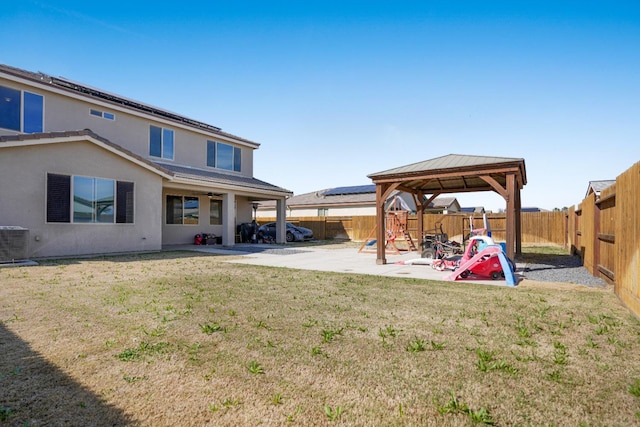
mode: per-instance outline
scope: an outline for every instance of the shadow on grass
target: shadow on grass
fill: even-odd
[[[137,424],[118,409],[106,403],[86,388],[69,377],[54,365],[49,362],[40,354],[32,350],[29,345],[8,329],[3,322],[0,322],[0,425],[107,425],[112,426],[133,425]]]
[[[45,258],[35,259],[34,267],[41,265],[70,265],[89,260],[97,260],[119,262],[134,262],[148,260],[157,260],[234,255],[233,252],[240,253],[256,253],[265,252],[280,255],[286,255],[304,252],[304,247],[321,247],[332,248],[359,247],[356,243],[345,240],[314,240],[305,242],[293,242],[285,244],[257,244],[245,243],[227,247],[219,245],[172,245],[164,247],[162,251],[100,254],[93,254],[82,256],[74,256],[54,258]]]
[[[121,263],[124,262],[132,262],[174,259],[199,257],[222,256],[218,254],[177,249],[172,250],[134,253],[125,253],[103,254],[89,255],[78,257],[40,259],[37,261],[39,266],[62,265],[70,265],[79,263],[85,261],[105,261]]]

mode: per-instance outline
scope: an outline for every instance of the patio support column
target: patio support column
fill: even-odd
[[[223,194],[223,211],[222,246],[231,246],[235,245],[236,225],[236,206],[235,193],[231,192]]]
[[[276,243],[286,243],[286,198],[280,198],[276,200]]]

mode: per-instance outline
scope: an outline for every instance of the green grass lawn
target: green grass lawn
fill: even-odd
[[[229,264],[225,257],[191,253],[173,252],[161,254],[43,262],[40,266],[0,269],[0,424],[13,425],[263,425],[355,425],[366,426],[483,425],[580,426],[629,425],[640,424],[640,323],[621,305],[611,289],[594,289],[572,285],[504,287],[307,271]]]

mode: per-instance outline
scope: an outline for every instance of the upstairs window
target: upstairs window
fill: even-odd
[[[174,130],[158,127],[151,125],[150,128],[150,156],[171,160],[174,160]]]
[[[90,115],[103,118],[111,121],[115,120],[115,116],[113,113],[105,112],[98,110],[94,109],[90,109]]]
[[[207,141],[207,166],[238,172],[241,172],[241,149],[225,143],[213,141]]]
[[[20,132],[29,133],[43,132],[44,97],[40,95],[26,91],[22,91],[2,86],[0,86],[0,128],[8,129]]]

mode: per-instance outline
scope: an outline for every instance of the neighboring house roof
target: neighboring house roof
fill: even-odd
[[[436,197],[428,206],[429,209],[446,209],[450,208],[456,204],[458,200],[454,197]]]
[[[332,205],[353,206],[375,204],[375,185],[372,192],[352,192],[347,194],[343,194],[339,191],[332,194],[327,194],[336,189],[326,189],[294,196],[287,199],[287,207],[323,207]],[[260,208],[265,209],[273,209],[275,206],[275,201],[260,202]]]
[[[338,187],[330,189],[324,190],[325,191],[324,195],[327,196],[346,195],[361,194],[371,193],[375,193],[376,189],[376,185],[370,184],[369,185],[349,186]]]
[[[142,167],[160,175],[167,179],[171,179],[173,175],[169,170],[146,159],[96,134],[87,128],[83,130],[58,132],[34,133],[30,134],[6,135],[0,136],[0,149],[4,148],[28,146],[83,141],[88,141],[132,162]]]
[[[150,161],[96,134],[88,129],[75,131],[56,132],[10,135],[0,136],[0,149],[14,147],[82,141],[87,141],[95,144],[142,167],[158,174],[171,181],[187,181],[192,184],[210,185],[214,184],[219,187],[235,188],[239,187],[282,195],[291,194],[291,191],[276,186],[254,178],[233,175],[212,171],[207,171],[181,166]]]
[[[483,206],[478,206],[476,207],[461,207],[460,210],[461,213],[485,213],[485,210]]]
[[[304,207],[308,208],[319,207],[342,206],[362,206],[375,205],[376,201],[376,185],[362,185],[360,186],[350,186],[330,188],[294,196],[287,200],[287,206],[291,208],[300,208]],[[438,197],[428,205],[430,209],[445,209],[449,208],[457,203],[456,197]],[[260,203],[259,209],[272,209],[276,206],[274,201],[266,201]],[[390,199],[399,194],[399,191],[395,191],[389,198]]]
[[[616,183],[616,180],[597,180],[593,181],[589,181],[589,185],[585,197],[589,196],[592,192],[599,196],[600,192],[604,190],[612,185]]]
[[[154,162],[157,165],[168,170],[172,173],[174,181],[188,181],[192,183],[195,181],[209,185],[214,184],[220,187],[243,187],[252,190],[268,191],[280,194],[292,194],[291,191],[268,183],[254,178],[223,173],[215,171],[205,170],[190,167]]]
[[[161,108],[156,107],[136,101],[98,89],[61,77],[56,77],[50,76],[41,72],[36,73],[2,64],[0,64],[0,71],[10,75],[41,84],[46,84],[61,90],[74,92],[88,98],[92,98],[125,107],[153,116],[177,122],[215,134],[228,137],[241,142],[251,145],[255,148],[259,147],[259,143],[224,132],[218,127],[183,116]]]

